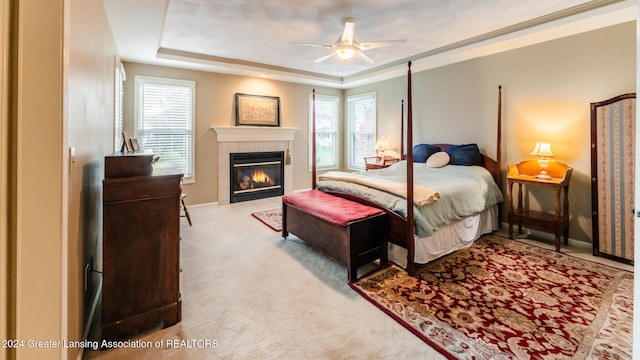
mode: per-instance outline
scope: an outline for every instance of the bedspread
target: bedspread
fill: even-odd
[[[331,171],[319,176],[318,180],[341,181],[354,183],[378,189],[402,197],[406,199],[407,191],[406,181],[399,181],[388,179],[378,176],[367,176],[367,173],[351,173],[335,171]],[[430,204],[438,199],[440,195],[435,191],[424,186],[414,185],[414,204],[419,207]]]
[[[449,165],[439,168],[432,168],[422,163],[414,163],[414,185],[424,186],[436,192],[440,195],[439,199],[425,206],[419,207],[414,205],[414,217],[416,234],[420,237],[430,236],[441,225],[449,223],[480,212],[503,201],[503,195],[488,171],[481,166],[467,166]],[[389,192],[352,182],[329,180],[318,180],[317,188],[324,191],[335,191],[349,193],[367,199],[406,217],[406,197],[395,195]],[[357,173],[363,176],[375,177],[406,183],[406,161],[402,161],[383,169]]]

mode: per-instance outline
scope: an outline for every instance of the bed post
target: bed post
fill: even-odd
[[[316,122],[315,99],[315,87],[312,91],[312,189],[316,189],[316,180],[317,182],[316,169]]]
[[[408,88],[407,95],[408,99],[407,108],[407,152],[406,156],[407,178],[407,234],[407,273],[411,276],[413,276],[415,271],[414,266],[415,251],[414,236],[414,229],[413,188],[413,152],[412,115],[412,103],[411,80],[411,60],[408,63]]]
[[[496,180],[499,184],[501,180],[501,162],[502,144],[501,146],[502,138],[501,132],[502,124],[502,87],[503,86],[499,85],[498,90],[498,106],[497,139],[497,149],[496,160],[497,164],[496,175]]]
[[[498,102],[497,141],[496,168],[494,176],[495,180],[498,185],[501,190],[502,188],[502,181],[501,176],[502,164],[501,160],[502,146],[502,136],[501,132],[502,126],[502,87],[503,86],[499,85],[498,90]],[[498,208],[498,226],[501,227],[502,212],[502,208],[500,205]]]
[[[404,99],[402,99],[401,102],[401,134],[400,153],[400,158],[401,160],[405,160],[404,140]]]

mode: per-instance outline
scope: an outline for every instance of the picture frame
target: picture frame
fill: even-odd
[[[122,137],[123,143],[121,148],[121,152],[124,153],[128,153],[133,151],[129,135],[125,132],[122,132]]]
[[[250,95],[251,94],[235,93],[236,122],[236,126],[271,126],[276,127],[280,126],[280,98],[272,96]]]
[[[139,151],[140,149],[138,141],[136,138],[133,138],[129,141],[131,141],[131,147],[133,151]]]

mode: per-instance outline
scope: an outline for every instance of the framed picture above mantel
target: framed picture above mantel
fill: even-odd
[[[236,126],[248,125],[253,126],[272,126],[276,127],[280,126],[280,97],[253,95],[237,93],[235,95],[236,119]]]

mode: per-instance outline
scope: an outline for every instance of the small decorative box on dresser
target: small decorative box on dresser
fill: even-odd
[[[568,245],[569,213],[568,193],[570,180],[573,169],[565,164],[558,162],[550,162],[546,170],[550,178],[546,179],[535,177],[541,172],[537,160],[529,160],[516,164],[508,165],[507,185],[509,238],[513,239],[513,225],[517,224],[519,233],[522,233],[522,227],[526,227],[555,234],[555,243],[556,251],[560,250],[561,243],[560,238],[564,235],[564,244]],[[555,208],[553,213],[526,209],[523,206],[523,185],[530,186],[539,186],[552,189],[555,195]],[[512,187],[514,183],[518,185],[518,199],[517,208],[513,207]],[[564,199],[561,204],[561,193],[564,188]]]
[[[182,174],[173,167],[163,166],[161,161],[153,167],[140,157],[119,155],[105,158],[105,174],[116,174],[121,177],[108,177],[103,180],[103,271],[101,339],[115,339],[128,336],[162,323],[164,328],[181,321],[181,302],[179,286],[180,199]],[[123,165],[128,168],[127,157],[133,162],[144,161],[153,171],[147,175],[126,176],[127,172],[111,168]]]

